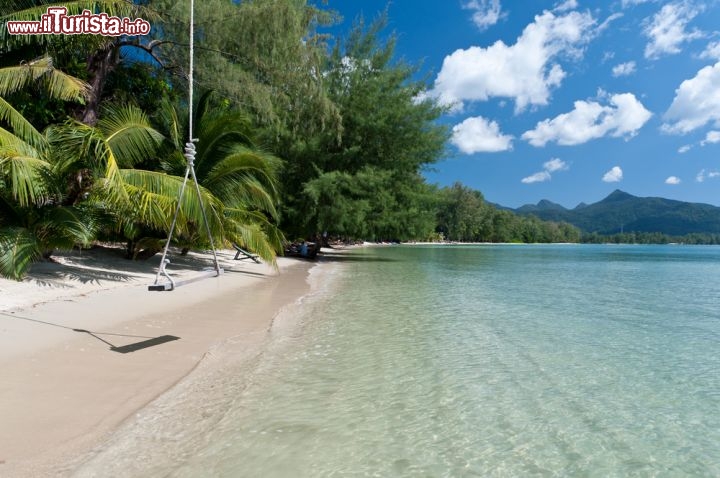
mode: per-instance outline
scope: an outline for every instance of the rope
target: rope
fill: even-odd
[[[190,21],[189,44],[189,100],[188,141],[185,145],[184,155],[187,160],[187,166],[179,196],[177,205],[171,225],[168,237],[164,247],[160,265],[156,276],[154,284],[157,284],[161,275],[165,276],[170,282],[172,291],[175,287],[175,283],[166,270],[166,265],[170,263],[167,254],[176,225],[189,176],[192,176],[206,229],[212,250],[215,270],[218,276],[220,275],[220,268],[208,219],[202,199],[201,193],[194,167],[194,161],[196,153],[196,149],[194,143],[199,141],[193,137],[193,81],[194,59],[194,0],[190,0]]]

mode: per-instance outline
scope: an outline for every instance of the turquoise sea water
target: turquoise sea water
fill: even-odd
[[[298,311],[278,317],[270,345],[245,378],[210,429],[202,431],[164,474],[175,477],[329,477],[720,476],[720,247],[547,245],[529,246],[406,246],[367,248],[338,259],[317,293],[305,299]]]

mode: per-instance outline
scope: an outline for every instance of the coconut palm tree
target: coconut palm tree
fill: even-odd
[[[45,87],[51,97],[63,100],[81,101],[88,92],[87,84],[54,68],[51,59],[46,56],[18,66],[0,68],[0,275],[20,279],[30,263],[43,257],[48,257],[54,248],[68,248],[78,243],[85,244],[91,240],[97,223],[88,209],[71,204],[63,207],[63,188],[59,186],[60,182],[48,132],[39,133],[4,97],[32,84],[39,84]]]
[[[180,150],[182,124],[173,108],[165,108],[169,134],[166,138],[153,128],[145,114],[134,106],[108,106],[95,126],[72,120],[48,128],[41,134],[0,96],[0,118],[9,128],[0,130],[0,274],[20,279],[32,262],[50,255],[54,249],[89,244],[103,225],[110,224],[114,232],[123,234],[129,240],[131,256],[136,256],[138,244],[154,243],[158,251],[176,207],[183,178],[180,174],[185,165]],[[215,242],[238,242],[272,263],[281,246],[282,235],[271,220],[276,219],[278,159],[254,149],[246,133],[250,124],[241,115],[224,110],[213,112],[207,96],[201,101],[197,120],[199,141],[196,165],[201,186],[200,191]],[[34,81],[44,81],[52,95],[62,99],[81,99],[87,88],[83,83],[54,69],[48,57],[18,67],[0,69],[0,95],[11,93]],[[194,188],[187,188],[177,223],[177,233],[184,245],[205,245],[208,239],[199,234],[202,217],[199,198]],[[162,166],[160,172],[134,168],[139,164],[147,165],[154,162]],[[161,145],[164,161],[156,161]]]
[[[166,230],[175,207],[182,179],[162,173],[133,169],[133,164],[153,155],[163,139],[162,135],[153,129],[144,113],[133,107],[108,108],[96,127],[70,120],[65,125],[53,125],[40,133],[11,105],[0,96],[0,118],[9,129],[0,128],[0,275],[20,279],[31,263],[42,258],[49,258],[54,249],[68,249],[78,244],[87,245],[93,240],[103,224],[110,224],[114,230],[128,231],[142,227],[162,231]],[[87,92],[87,85],[54,69],[49,58],[45,57],[21,66],[0,69],[0,94],[5,95],[15,92],[32,82],[43,82],[52,96],[61,99],[81,99]],[[195,191],[190,191],[185,197],[178,225],[181,231],[201,216]],[[222,238],[221,203],[205,191],[205,202],[215,213],[209,215],[214,234]]]
[[[115,231],[123,234],[128,241],[128,257],[137,257],[143,247],[151,254],[161,249],[177,204],[187,162],[182,155],[181,132],[185,128],[175,108],[166,102],[160,115],[168,133],[165,137],[153,129],[146,115],[135,106],[106,107],[96,127],[74,121],[59,129],[64,156],[86,165],[97,180],[90,198],[102,203],[113,216]],[[246,132],[251,127],[245,117],[228,109],[211,108],[209,94],[201,97],[195,122],[198,139],[195,166],[201,198],[193,188],[186,188],[173,240],[186,249],[210,244],[205,236],[200,198],[205,207],[214,243],[236,243],[255,252],[267,261],[273,263],[282,246],[283,236],[272,221],[277,219],[277,175],[280,159],[254,148]],[[157,170],[134,168],[138,164],[147,165],[157,164]]]
[[[283,236],[277,227],[279,194],[278,189],[281,160],[257,147],[251,137],[252,126],[247,116],[224,105],[214,104],[212,91],[201,96],[195,111],[194,126],[198,142],[194,165],[199,184],[223,203],[223,223],[225,239],[257,253],[264,259],[273,262],[276,254],[282,250]],[[177,108],[167,101],[160,112],[159,119],[166,133],[168,151],[159,166],[170,174],[181,175],[187,164],[181,154],[181,131],[185,130],[184,116],[179,114]]]
[[[169,228],[178,200],[183,178],[162,172],[135,168],[137,163],[151,163],[164,139],[162,135],[152,127],[148,118],[139,108],[130,105],[120,106],[105,106],[97,125],[92,126],[76,121],[68,121],[65,125],[56,128],[59,148],[68,162],[83,166],[89,170],[93,185],[87,198],[105,209],[112,218],[112,232],[122,234],[128,241],[128,256],[135,259],[143,246],[155,252],[162,248],[162,239]],[[176,228],[181,234],[203,219],[196,190],[186,189]],[[209,212],[207,216],[214,239],[221,240],[223,236],[222,203],[207,190],[201,189],[202,201]]]

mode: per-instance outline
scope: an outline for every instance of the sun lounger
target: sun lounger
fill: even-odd
[[[248,259],[252,260],[257,263],[261,263],[258,258],[259,256],[255,254],[252,254],[239,247],[238,245],[233,243],[233,248],[237,251],[234,260],[244,260]]]

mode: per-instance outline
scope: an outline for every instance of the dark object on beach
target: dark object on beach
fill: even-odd
[[[297,257],[309,259],[315,259],[319,251],[320,247],[317,243],[311,242],[302,241],[301,243],[294,242],[285,247],[284,254],[287,257]]]
[[[237,251],[234,260],[244,260],[248,259],[252,260],[256,263],[260,263],[259,259],[257,254],[251,254],[250,252],[246,251],[238,246],[237,244],[233,243],[232,246]]]

